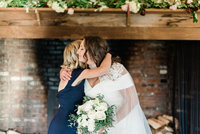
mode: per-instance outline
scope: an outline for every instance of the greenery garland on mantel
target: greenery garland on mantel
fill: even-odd
[[[106,8],[113,8],[120,9],[120,8],[124,11],[129,11],[135,13],[140,13],[141,15],[145,15],[146,11],[145,9],[153,8],[162,9],[170,9],[176,11],[174,10],[181,9],[186,9],[187,12],[191,13],[191,14],[193,18],[193,22],[196,23],[198,22],[197,16],[197,12],[200,7],[200,0],[0,0],[0,7],[22,7],[26,8],[26,12],[29,12],[29,9],[34,7],[41,8],[49,7],[56,11],[56,12],[61,13],[68,9],[68,14],[72,14],[74,13],[74,9],[83,9],[94,8],[94,11],[101,11]]]

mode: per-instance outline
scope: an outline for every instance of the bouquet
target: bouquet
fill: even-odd
[[[92,134],[97,133],[100,129],[102,130],[102,134],[107,134],[108,132],[108,128],[113,127],[114,118],[115,114],[115,105],[109,106],[109,104],[104,101],[104,97],[103,95],[99,95],[95,98],[93,98],[86,96],[84,97],[83,104],[76,107],[78,108],[75,110],[77,114],[70,114],[70,126],[77,126],[77,133],[80,134]]]

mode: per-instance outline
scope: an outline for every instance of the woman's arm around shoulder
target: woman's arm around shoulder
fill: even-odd
[[[109,53],[107,53],[104,59],[99,67],[92,69],[85,69],[81,74],[84,80],[86,78],[91,78],[98,77],[104,75],[108,73],[110,69],[112,60],[111,57],[112,59],[112,55]]]
[[[110,69],[112,61],[112,55],[109,53],[107,53],[104,59],[99,67],[92,69],[85,69],[73,83],[72,86],[74,86],[78,84],[78,83],[84,79],[89,78],[93,78],[98,77],[104,75],[108,73]]]

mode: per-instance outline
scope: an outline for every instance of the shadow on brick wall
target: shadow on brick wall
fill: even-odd
[[[41,77],[44,87],[45,85],[47,95],[48,97],[47,96],[48,122],[48,126],[56,113],[58,108],[58,103],[56,97],[59,81],[59,77],[60,65],[62,64],[63,60],[63,52],[65,47],[68,43],[72,41],[73,40],[61,39],[38,39],[40,40],[36,40],[36,53],[37,57],[36,57],[38,65],[38,72]]]

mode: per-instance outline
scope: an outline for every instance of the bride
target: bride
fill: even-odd
[[[140,106],[135,86],[131,76],[130,75],[123,65],[117,62],[113,61],[112,65],[109,72],[107,74],[97,78],[87,79],[85,82],[84,90],[86,96],[95,97],[99,94],[103,94],[105,101],[111,105],[117,106],[116,113],[116,117],[114,127],[110,128],[109,134],[151,134],[151,131],[144,114]],[[104,40],[99,37],[88,37],[90,36],[84,38],[77,53],[79,56],[79,61],[86,63],[91,68],[95,68],[99,66],[106,54],[109,50],[109,47],[105,40]],[[84,79],[84,76],[80,75],[74,82],[72,85],[74,86]]]

